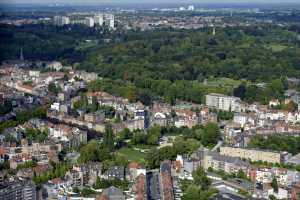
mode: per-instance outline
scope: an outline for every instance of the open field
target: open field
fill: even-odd
[[[266,48],[270,49],[274,52],[279,52],[287,48],[288,47],[280,44],[268,44],[270,45],[265,45]]]
[[[119,155],[123,156],[127,159],[131,161],[135,161],[143,163],[144,161],[145,163],[145,153],[143,153],[139,151],[132,148],[131,148],[123,147],[125,148],[121,148],[118,152]]]

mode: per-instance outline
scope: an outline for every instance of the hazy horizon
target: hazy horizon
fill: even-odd
[[[285,0],[287,1],[281,0],[43,0],[41,3],[41,0],[0,0],[0,4],[104,4],[102,3],[111,4],[129,4],[136,3],[143,4],[141,3],[150,4],[176,4],[180,3],[185,4],[193,4],[191,3],[198,4],[204,3],[207,4],[215,4],[219,3],[224,4],[228,4],[232,3],[234,4],[255,3],[259,4],[270,3],[276,3],[276,4],[280,3],[285,4],[294,3],[298,3],[300,4],[299,0]]]

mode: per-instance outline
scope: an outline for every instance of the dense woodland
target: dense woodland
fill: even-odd
[[[104,46],[93,50],[87,56],[89,57],[79,66],[85,69],[98,72],[102,76],[117,79],[127,80],[138,83],[142,80],[168,80],[172,81],[181,80],[198,80],[202,81],[204,77],[215,76],[228,77],[236,79],[244,78],[252,81],[261,80],[268,80],[285,75],[294,76],[299,74],[300,61],[299,56],[300,51],[299,46],[300,42],[297,38],[295,33],[274,27],[249,27],[245,28],[228,28],[221,30],[217,30],[217,35],[213,36],[210,29],[197,30],[193,31],[168,30],[128,33],[126,41]]]
[[[218,28],[216,35],[212,35],[211,27],[197,30],[181,30],[165,29],[145,31],[128,31],[118,30],[112,33],[99,28],[92,29],[82,26],[74,26],[58,27],[43,25],[29,25],[18,27],[6,25],[0,25],[0,31],[1,35],[0,60],[9,59],[15,59],[19,57],[20,48],[22,48],[26,59],[60,60],[67,64],[73,64],[76,68],[98,73],[104,80],[93,82],[89,85],[89,89],[93,91],[100,90],[109,91],[116,95],[127,97],[132,101],[140,100],[147,105],[155,98],[162,97],[168,102],[172,104],[178,99],[199,103],[203,102],[203,95],[212,92],[217,92],[227,94],[236,94],[244,100],[249,102],[258,101],[265,103],[272,98],[282,98],[286,84],[285,77],[300,77],[300,52],[299,27],[295,25],[284,27],[269,25],[261,25],[257,26]],[[234,91],[224,87],[206,85],[204,81],[210,77],[226,77],[237,80],[244,80],[243,84]],[[257,82],[267,82],[266,89],[255,86]]]
[[[100,39],[108,34],[108,31],[100,28],[96,29],[91,29],[85,26],[79,25],[60,27],[38,24],[40,25],[26,25],[22,26],[4,25],[0,25],[0,60],[13,59],[20,59],[20,51],[22,47],[25,59],[34,60],[43,60],[47,61],[56,60],[66,60],[70,63],[76,62],[84,60],[85,56],[83,49],[81,49],[81,44],[86,40]]]
[[[296,153],[300,152],[300,139],[299,137],[280,135],[274,135],[270,136],[267,138],[265,138],[262,136],[257,135],[252,138],[251,139],[248,146],[251,148],[255,148],[268,149],[279,151],[286,151],[293,154],[298,154]]]

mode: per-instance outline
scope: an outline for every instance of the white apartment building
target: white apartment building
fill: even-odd
[[[40,75],[40,71],[34,70],[30,70],[29,72],[29,76],[38,78]]]
[[[95,24],[102,26],[103,26],[104,22],[104,15],[103,14],[99,14],[94,16],[94,20]]]
[[[86,17],[85,20],[85,25],[89,27],[94,27],[95,24],[94,19],[95,18],[90,17]]]
[[[206,95],[206,105],[210,107],[222,110],[229,111],[240,112],[244,110],[240,98],[235,97],[231,96],[227,96],[222,94],[213,93],[209,93],[211,94]]]
[[[71,17],[65,16],[54,16],[53,19],[53,24],[57,26],[62,26],[68,24],[83,24],[87,26],[92,28],[93,27],[96,25],[102,26],[104,25],[110,28],[110,29],[114,29],[115,25],[114,15],[109,13],[100,13],[93,16],[84,17],[80,16],[69,16]]]
[[[244,127],[248,120],[248,118],[247,114],[241,113],[235,113],[234,115],[233,122],[238,123],[240,125],[242,126],[240,127]]]
[[[105,14],[104,17],[104,21],[106,26],[108,26],[108,27],[113,29],[115,25],[114,16],[113,14]]]
[[[189,5],[188,8],[189,11],[194,11],[194,9],[195,9],[193,5]]]
[[[270,169],[260,169],[256,171],[256,180],[257,182],[265,184],[266,183],[271,183],[273,179],[273,177],[272,173]]]
[[[54,25],[61,26],[65,25],[70,24],[70,18],[66,16],[54,16],[53,21]]]

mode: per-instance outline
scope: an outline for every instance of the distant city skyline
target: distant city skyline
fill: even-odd
[[[144,3],[158,4],[161,3],[165,4],[166,3],[175,4],[180,3],[185,4],[189,4],[210,3],[242,3],[260,3],[258,4],[265,3],[300,3],[299,0],[43,0],[42,2],[39,0],[0,0],[0,3],[5,4],[56,4],[54,3],[63,4],[97,4],[106,3],[119,4]]]

